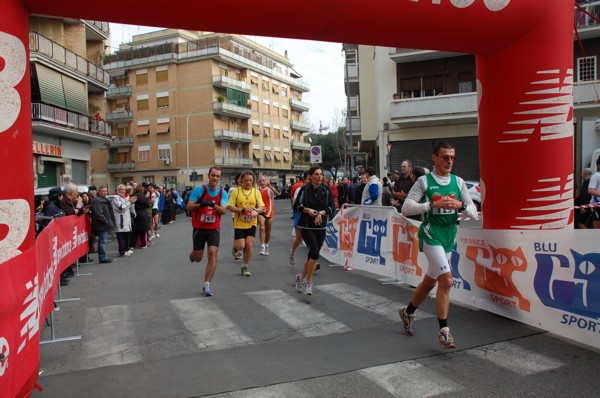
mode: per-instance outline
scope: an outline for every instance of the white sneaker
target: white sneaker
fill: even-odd
[[[133,250],[130,250],[124,253],[125,256],[130,256],[134,253]]]
[[[311,283],[306,283],[305,281],[304,285],[303,294],[308,295],[312,295],[312,288],[313,284]]]
[[[297,292],[302,293],[304,290],[305,281],[301,279],[301,274],[297,274],[296,276],[296,280],[295,287],[297,291]]]
[[[265,245],[264,253],[265,251],[264,255],[267,256],[269,255],[269,249],[268,245],[269,244]]]
[[[155,235],[156,238],[160,238],[160,236],[157,232]]]
[[[262,245],[261,244],[260,255],[267,255],[265,254],[266,252],[265,247],[266,246]]]

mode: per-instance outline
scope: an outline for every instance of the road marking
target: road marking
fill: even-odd
[[[169,300],[185,327],[191,332],[193,340],[201,351],[207,351],[231,348],[234,347],[254,344],[253,340],[244,333],[212,300],[204,298],[188,298],[190,299]]]
[[[87,309],[85,315],[82,350],[82,369],[90,369],[105,366],[118,365],[139,362],[143,359],[141,353],[136,343],[136,335],[128,306],[124,305],[111,306]]]
[[[529,375],[554,369],[565,366],[565,363],[526,349],[512,343],[506,342],[501,342],[472,349],[464,350],[465,353],[493,362],[495,365],[520,375]]]
[[[306,398],[314,397],[315,395],[295,385],[295,382],[289,382],[280,384],[237,391],[230,392],[229,395],[233,398],[274,398],[283,397]]]
[[[464,389],[461,385],[425,366],[413,361],[406,361],[396,363],[368,368],[357,371],[360,374],[377,384],[394,396],[406,398],[415,398],[435,396],[442,394],[451,394]]]
[[[385,317],[395,322],[399,321],[398,309],[406,304],[400,303],[355,287],[345,283],[330,284],[315,286],[316,289],[321,290],[338,298],[346,302]],[[417,319],[422,319],[434,317],[432,314],[420,310],[416,313]]]
[[[337,333],[342,333],[351,331],[352,329],[325,314],[298,300],[298,299],[279,290],[273,290],[271,291],[248,292],[247,295],[273,313],[302,335],[308,337],[322,336]],[[298,292],[293,295],[299,295]]]

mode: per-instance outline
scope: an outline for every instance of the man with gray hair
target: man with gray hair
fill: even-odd
[[[117,188],[117,195],[114,196],[112,202],[112,208],[114,215],[115,227],[118,243],[118,247],[120,256],[129,256],[134,253],[129,247],[130,236],[131,232],[132,220],[135,216],[135,211],[133,206],[137,199],[137,196],[130,196],[126,194],[126,185],[120,184]]]

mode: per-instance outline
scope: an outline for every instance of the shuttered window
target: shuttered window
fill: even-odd
[[[87,168],[87,162],[79,160],[72,160],[72,182],[78,185],[87,185],[87,180],[86,178],[87,174],[86,172]]]
[[[44,172],[37,175],[38,181],[38,188],[52,187],[57,186],[57,169],[58,163],[46,161],[44,163]]]
[[[34,64],[39,86],[41,101],[47,104],[71,110],[71,111],[86,115],[88,114],[88,99],[86,87],[84,83],[70,77],[62,74],[57,71],[40,64]]]

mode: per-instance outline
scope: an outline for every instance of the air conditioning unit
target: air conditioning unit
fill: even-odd
[[[389,124],[390,123],[384,123],[383,125],[383,129],[384,131],[388,131],[390,127]]]
[[[165,165],[167,165],[171,164],[171,159],[169,158],[167,158],[163,160]]]

